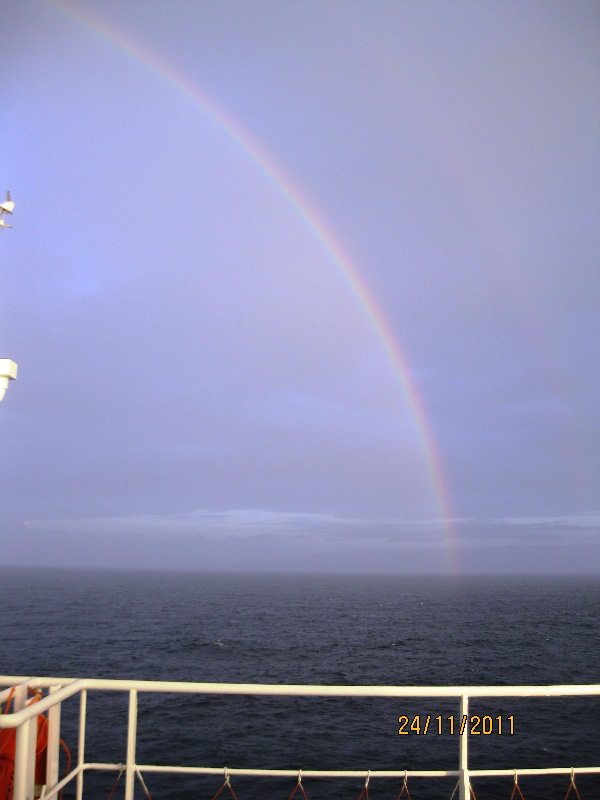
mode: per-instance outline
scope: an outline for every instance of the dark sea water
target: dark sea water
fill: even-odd
[[[414,685],[600,683],[600,579],[505,578],[459,579],[356,576],[284,576],[4,570],[0,571],[2,607],[0,674],[270,683]],[[440,734],[398,736],[398,716],[459,714],[455,701],[140,695],[137,763],[301,769],[457,769],[459,736]],[[508,768],[600,766],[600,698],[574,699],[471,701],[470,714],[514,717],[514,735],[470,736],[470,768]],[[124,762],[127,707],[124,695],[89,693],[86,760]],[[211,798],[222,783],[221,778],[162,777],[149,774],[145,777],[153,799]],[[294,780],[232,778],[238,800],[290,797]],[[562,777],[519,779],[525,800],[564,800],[569,780]],[[359,798],[362,781],[303,780],[309,798]],[[414,779],[408,784],[413,800],[450,798],[455,781]],[[513,778],[474,780],[477,800],[510,800]],[[85,774],[86,797],[107,798],[115,779],[113,773]],[[372,779],[369,785],[370,800],[396,800],[402,782]],[[63,707],[63,736],[76,753],[74,722],[78,703],[68,700]],[[582,800],[600,799],[600,776],[576,779]],[[113,797],[122,797],[124,778]]]

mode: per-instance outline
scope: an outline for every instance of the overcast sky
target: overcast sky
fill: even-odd
[[[229,569],[356,570],[414,572],[600,572],[600,323],[600,7],[597,2],[421,2],[149,0],[22,0],[1,3],[0,192],[12,190],[14,228],[0,234],[0,355],[19,362],[19,375],[0,406],[0,560],[8,564]]]

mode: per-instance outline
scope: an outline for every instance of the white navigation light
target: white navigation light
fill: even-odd
[[[4,218],[6,214],[12,214],[14,209],[15,203],[11,199],[10,193],[11,192],[7,191],[6,196],[6,200],[2,203],[0,203],[0,227],[7,228],[12,228],[12,226],[6,222]]]
[[[9,380],[16,380],[18,365],[10,359],[0,359],[0,401],[2,400],[8,386]]]

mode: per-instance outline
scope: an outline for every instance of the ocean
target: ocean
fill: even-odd
[[[47,571],[2,568],[0,577],[3,614],[0,674],[227,682],[410,685],[600,683],[600,578],[457,578],[389,576],[229,575],[145,572]],[[315,769],[457,769],[459,737],[449,732],[448,717],[460,713],[455,701],[319,698],[194,697],[183,695],[140,695],[137,762],[209,766]],[[470,737],[470,768],[517,768],[600,765],[600,698],[560,699],[471,701],[470,713],[504,720],[504,732]],[[125,757],[126,698],[120,695],[89,693],[86,760],[123,761]],[[147,773],[145,781],[154,800],[212,798],[223,782],[219,777],[167,777]],[[296,785],[293,780],[231,778],[237,800],[288,799]],[[358,799],[364,783],[360,780],[305,779],[302,783],[310,800]],[[564,800],[568,777],[524,777],[518,782],[526,800]],[[412,800],[449,799],[456,781],[414,779],[408,783]],[[480,779],[473,782],[477,800],[509,800],[514,779]],[[84,796],[107,799],[115,781],[114,773],[86,774]],[[370,800],[396,800],[402,782],[373,778],[369,784]],[[75,721],[78,703],[72,700],[63,705],[63,737],[76,754]],[[600,799],[600,776],[576,778],[582,800]],[[427,715],[440,721],[425,735],[409,729],[417,716],[423,725]],[[399,718],[408,717],[409,734],[399,734]],[[113,795],[123,797],[124,778]]]

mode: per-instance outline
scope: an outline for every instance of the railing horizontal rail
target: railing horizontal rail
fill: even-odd
[[[406,698],[431,698],[436,697],[460,699],[463,695],[470,698],[564,697],[600,695],[600,685],[494,686],[394,686],[338,685],[254,684],[175,682],[100,679],[65,679],[35,678],[26,683],[33,688],[46,688],[62,683],[67,685],[36,703],[35,707],[28,707],[12,714],[0,715],[0,728],[16,726],[38,714],[44,712],[57,702],[64,700],[84,689],[106,691],[134,691],[154,693],[211,694],[268,696]],[[23,683],[28,680],[20,676],[1,676],[0,685]]]
[[[84,681],[78,680],[74,680],[69,685],[50,694],[40,700],[34,704],[29,705],[19,711],[14,711],[10,713],[0,715],[0,729],[11,727],[15,727],[32,718],[34,718],[48,710],[60,702],[76,694],[85,688]],[[27,684],[32,688],[48,688],[33,681]]]
[[[51,800],[51,798],[59,794],[60,791],[78,775],[84,771],[86,765],[78,765],[66,775],[54,786],[44,794],[44,800]]]
[[[297,778],[300,772],[301,778],[364,778],[368,775],[370,779],[424,778],[439,777],[459,777],[460,770],[337,770],[287,769],[265,769],[214,767],[187,767],[171,765],[159,765],[135,764],[141,773],[171,773],[176,774],[223,775],[238,776],[288,777]],[[554,768],[525,768],[516,770],[519,777],[524,775],[587,774],[600,774],[600,767],[558,767]],[[469,776],[474,777],[492,777],[509,776],[514,777],[515,769],[469,769]],[[85,764],[85,770],[119,771],[126,768],[125,764],[98,763]]]
[[[226,772],[228,776],[271,777],[289,777],[297,779],[300,772],[301,779],[310,778],[365,778],[368,774],[371,779],[378,778],[402,778],[406,775],[410,777],[457,777],[459,772],[455,770],[408,771],[404,770],[353,770],[265,769],[216,767],[187,767],[167,765],[158,765],[136,764],[141,773],[156,773],[210,775],[218,775],[223,776]],[[120,771],[127,766],[122,764],[87,763],[85,769]]]
[[[84,678],[77,680],[70,679],[70,683],[32,706],[7,714],[0,715],[0,728],[12,728],[39,714],[42,714],[58,702],[73,696],[83,689],[91,689],[99,691],[130,691],[157,693],[244,695],[290,697],[438,697],[459,699],[465,695],[470,698],[497,697],[571,697],[600,695],[600,685],[500,686],[366,686],[248,683],[183,683],[154,681],[106,680],[92,678]],[[32,688],[45,688],[56,685],[60,681],[37,678],[26,683]],[[11,678],[2,678],[2,683]]]
[[[600,767],[558,767],[556,768],[534,768],[510,769],[500,769],[496,770],[490,769],[469,769],[469,773],[470,777],[486,777],[509,776],[514,776],[516,770],[519,777],[529,775],[535,775],[578,774],[600,774]]]
[[[31,683],[32,679],[30,678],[25,678],[17,682],[16,682],[3,691],[0,692],[0,703],[3,703],[7,701],[12,691],[20,687],[29,687],[34,688]]]

